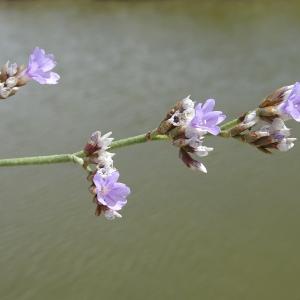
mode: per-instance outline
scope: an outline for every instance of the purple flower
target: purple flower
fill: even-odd
[[[56,65],[56,63],[52,54],[46,54],[44,50],[38,47],[36,47],[31,54],[29,60],[28,65],[25,71],[25,75],[41,84],[57,84],[57,82],[60,78],[60,76],[56,73],[51,71]]]
[[[119,172],[116,171],[111,174],[107,176],[103,176],[100,172],[97,172],[93,178],[93,181],[96,187],[97,199],[99,203],[107,207],[112,210],[117,211],[121,209],[127,202],[126,198],[130,193],[130,189],[125,184],[117,182],[119,177]]]
[[[220,111],[213,111],[213,109],[215,105],[215,100],[213,99],[208,99],[204,104],[200,103],[196,105],[195,110],[195,115],[190,124],[191,127],[196,128],[207,131],[213,135],[218,135],[220,132],[220,128],[218,124],[225,120],[226,116]]]
[[[281,114],[287,115],[292,118],[298,122],[300,122],[300,83],[296,82],[292,87],[291,89],[286,92],[285,100],[278,107]]]

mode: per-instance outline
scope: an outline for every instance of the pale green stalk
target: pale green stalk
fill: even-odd
[[[37,156],[14,158],[0,159],[0,167],[22,166],[29,165],[38,165],[49,164],[64,163],[73,162],[80,165],[83,165],[84,161],[83,162],[84,152],[80,151],[70,154],[62,154],[41,156]],[[143,134],[135,136],[114,141],[110,146],[110,150],[124,147],[137,144],[144,143],[150,141],[160,141],[169,140],[169,137],[166,135],[159,135],[154,131],[151,133]],[[228,130],[235,126],[240,122],[237,118],[233,120],[228,122],[221,126],[222,133],[219,135],[223,137],[229,136],[227,135]]]

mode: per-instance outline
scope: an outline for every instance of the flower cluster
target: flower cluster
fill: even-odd
[[[0,99],[5,99],[9,97],[14,95],[19,89],[22,85],[26,84],[27,80],[25,79],[23,75],[25,69],[24,65],[19,67],[16,63],[11,64],[8,62],[1,68],[0,77]]]
[[[97,205],[95,214],[99,216],[102,212],[106,218],[111,220],[122,217],[118,211],[127,203],[127,197],[130,193],[130,189],[125,184],[118,182],[119,177],[119,173],[113,165],[113,159],[114,153],[108,152],[108,150],[113,140],[110,132],[102,136],[100,131],[96,131],[91,136],[84,149],[85,157],[85,168],[90,169],[93,165],[95,170],[90,170],[90,175],[88,178],[92,183],[90,187],[90,191],[94,196],[94,201]]]
[[[297,139],[290,136],[290,129],[286,126],[285,121],[291,119],[300,122],[300,83],[296,82],[294,85],[286,86],[277,90],[267,97],[266,97],[257,110],[245,114],[241,119],[242,122],[231,130],[231,136],[235,137],[255,146],[260,150],[266,153],[271,153],[272,148],[285,152],[291,149]]]
[[[52,54],[46,54],[44,50],[36,47],[30,55],[28,65],[26,66],[23,65],[19,66],[15,63],[11,64],[8,61],[2,68],[0,74],[0,99],[5,99],[15,94],[21,86],[25,85],[30,79],[34,80],[41,84],[56,84],[61,76],[56,73],[50,71],[55,67],[56,63]]]
[[[295,84],[287,86],[282,87],[278,89],[270,95],[264,99],[264,101],[260,104],[258,112],[261,117],[270,121],[278,117],[284,120],[294,119],[295,121],[300,122],[300,83],[296,82]]]
[[[199,102],[196,106],[194,101],[188,97],[178,102],[170,111],[160,125],[157,131],[162,134],[167,134],[172,140],[174,145],[180,148],[179,155],[181,159],[187,167],[207,173],[206,167],[198,160],[193,158],[192,155],[199,157],[207,156],[214,148],[204,146],[203,141],[206,134],[218,135],[221,130],[218,125],[227,117],[220,111],[214,111],[215,103],[215,99],[209,99],[203,104]]]

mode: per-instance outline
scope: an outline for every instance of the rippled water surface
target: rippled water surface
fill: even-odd
[[[115,160],[123,179],[133,190],[122,220],[111,222],[95,217],[84,172],[74,164],[0,169],[0,300],[97,299],[144,299],[267,300],[300,300],[300,254],[299,144],[289,153],[267,156],[233,140],[208,139],[207,144],[217,148],[205,161],[209,171],[207,176],[191,172],[178,160],[176,149],[164,142],[147,144],[119,150]],[[116,138],[142,133],[156,126],[174,101],[189,94],[199,100],[215,96],[219,108],[232,117],[252,108],[273,89],[300,79],[299,1],[90,1],[24,1],[0,1],[0,60],[3,64],[8,58],[19,63],[25,62],[32,48],[38,45],[56,54],[62,81],[57,87],[42,86],[32,83],[8,101],[0,103],[1,135],[0,157],[67,152],[79,150],[93,130],[113,131]],[[300,125],[293,123],[294,135],[300,137]]]

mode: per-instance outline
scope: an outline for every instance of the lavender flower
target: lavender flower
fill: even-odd
[[[168,112],[166,117],[160,124],[157,131],[162,134],[167,134],[172,140],[173,145],[180,148],[179,155],[180,159],[184,162],[185,165],[192,169],[201,171],[207,174],[207,170],[202,163],[192,157],[193,155],[200,157],[207,156],[214,148],[204,146],[203,143],[204,137],[208,132],[214,135],[218,135],[220,132],[220,128],[218,125],[227,117],[220,111],[213,111],[215,104],[215,100],[209,98],[204,104],[200,103],[195,106],[195,102],[189,96],[184,99],[176,103],[176,105]]]
[[[220,111],[213,111],[215,104],[215,100],[213,99],[208,99],[204,104],[200,103],[196,105],[195,110],[195,115],[191,122],[190,126],[196,128],[207,131],[213,135],[218,135],[220,132],[220,128],[218,124],[225,120],[226,116]]]
[[[36,81],[41,84],[57,84],[60,77],[57,73],[51,71],[56,65],[56,63],[52,54],[46,54],[44,49],[42,49],[38,47],[36,47],[30,56],[29,60],[28,65],[24,73],[25,75],[26,76]]]
[[[295,121],[300,122],[300,83],[296,82],[294,85],[287,87],[287,89],[284,94],[284,99],[282,103],[278,106],[278,110],[281,116],[285,118],[293,118]]]
[[[113,212],[121,210],[123,206],[127,203],[127,197],[130,193],[130,189],[125,184],[117,182],[119,177],[119,172],[115,171],[110,175],[104,176],[99,172],[96,173],[93,178],[93,183],[95,184],[97,196],[97,200],[99,204],[104,206],[111,211],[106,213],[111,219],[114,216],[118,216]]]

